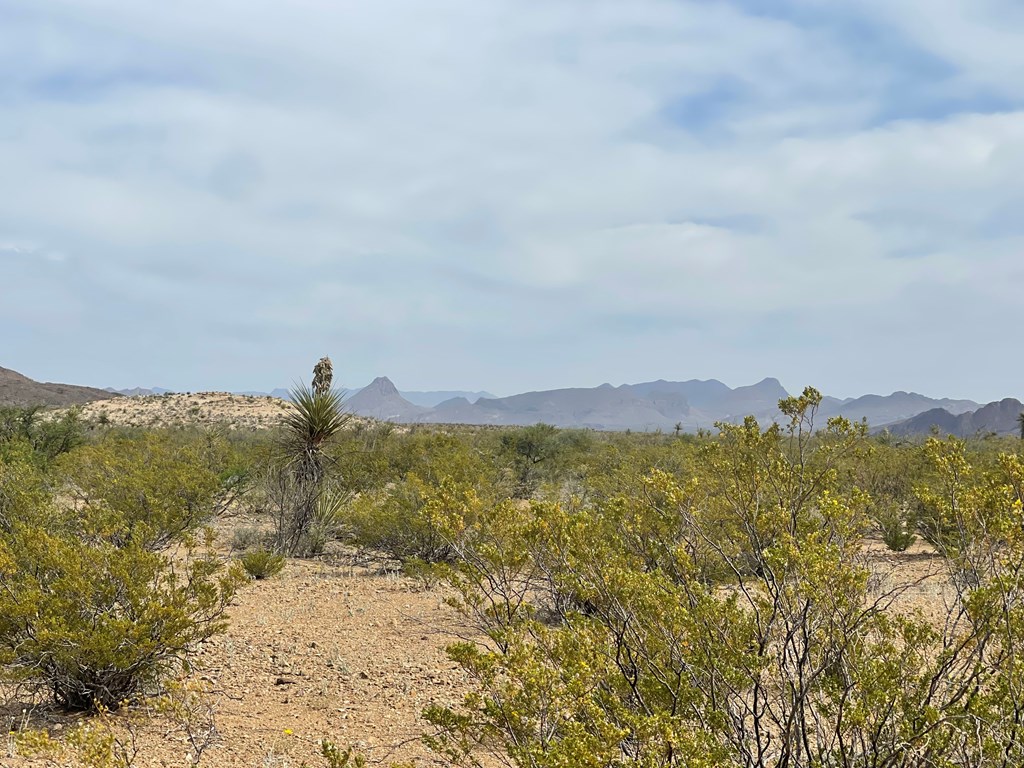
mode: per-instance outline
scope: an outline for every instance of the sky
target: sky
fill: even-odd
[[[1024,8],[1018,0],[273,0],[0,0],[0,364],[37,379],[101,386],[265,390],[306,379],[320,355],[332,356],[336,383],[358,387],[383,374],[403,389],[484,389],[498,393],[659,379],[717,378],[734,387],[775,376],[793,393],[808,384],[838,397],[903,390],[982,401],[1024,395],[1020,333],[1024,302]]]

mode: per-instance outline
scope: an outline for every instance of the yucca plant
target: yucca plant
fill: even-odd
[[[291,407],[283,422],[282,453],[282,466],[293,494],[290,513],[279,520],[278,543],[280,551],[290,554],[298,554],[306,545],[325,487],[330,461],[325,451],[327,445],[351,419],[351,414],[345,410],[342,393],[329,388],[332,374],[328,358],[323,358],[314,370],[316,385],[313,389],[301,383],[290,391]]]
[[[324,459],[323,448],[346,424],[352,417],[345,409],[342,394],[335,390],[315,391],[303,384],[299,384],[289,392],[292,406],[284,421],[285,436],[284,445],[290,464],[294,466],[299,477],[319,477],[322,472]]]

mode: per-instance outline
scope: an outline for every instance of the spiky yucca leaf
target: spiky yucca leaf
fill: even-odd
[[[333,489],[325,489],[317,499],[312,521],[313,525],[322,527],[326,531],[332,534],[339,528],[345,515],[346,507],[349,497],[345,494]]]
[[[345,411],[342,394],[336,390],[318,393],[301,383],[291,390],[292,407],[285,419],[284,425],[293,441],[307,450],[317,450],[328,440],[334,436],[351,418],[351,414]]]

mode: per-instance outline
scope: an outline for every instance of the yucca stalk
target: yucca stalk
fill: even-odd
[[[314,368],[313,391],[318,394],[324,394],[330,392],[333,375],[333,366],[329,356],[324,356],[318,362]]]

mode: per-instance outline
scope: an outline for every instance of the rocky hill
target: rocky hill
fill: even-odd
[[[347,399],[346,403],[349,410],[358,415],[365,416],[384,421],[401,422],[405,423],[424,421],[431,409],[415,405],[402,397],[392,382],[387,377],[378,377],[369,385]]]
[[[0,406],[10,406],[25,407],[32,406],[63,407],[83,404],[98,400],[112,399],[120,395],[102,389],[65,384],[37,382],[20,373],[0,366]]]
[[[894,434],[904,436],[927,435],[934,430],[943,435],[951,434],[960,437],[968,437],[993,433],[1000,435],[1011,435],[1020,434],[1020,416],[1024,411],[1024,404],[1013,398],[1007,398],[1000,401],[990,403],[976,410],[955,414],[944,408],[934,408],[887,427]]]

